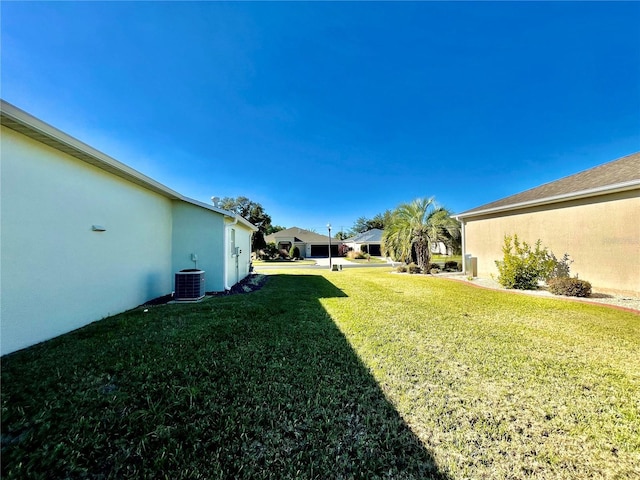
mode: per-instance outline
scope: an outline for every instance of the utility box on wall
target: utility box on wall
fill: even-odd
[[[469,254],[466,254],[464,260],[465,275],[473,277],[477,277],[477,257],[474,257]]]
[[[175,274],[175,288],[174,301],[198,301],[205,297],[205,273],[203,270],[193,269],[185,269]]]

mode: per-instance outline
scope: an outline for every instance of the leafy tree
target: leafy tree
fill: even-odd
[[[385,227],[382,239],[382,249],[385,255],[406,263],[410,263],[414,254],[418,266],[425,274],[431,258],[431,245],[438,242],[448,243],[452,239],[460,237],[460,226],[448,210],[436,204],[433,198],[427,199],[417,199],[409,203],[400,204],[391,214],[389,222]]]
[[[265,236],[262,232],[258,231],[253,234],[252,241],[252,251],[257,252],[265,248],[267,244],[266,243]]]
[[[433,213],[434,217],[432,223],[440,227],[440,231],[434,236],[438,239],[433,242],[442,242],[447,248],[447,250],[454,254],[458,254],[461,253],[461,230],[460,223],[452,217],[452,213],[445,208],[440,208]]]
[[[365,232],[374,229],[379,229],[384,230],[386,225],[389,221],[391,217],[392,212],[388,210],[381,214],[377,213],[371,220],[365,217],[359,217],[354,224],[351,231],[352,235]]]
[[[271,224],[271,218],[264,210],[261,204],[252,201],[246,197],[240,196],[236,198],[226,197],[220,201],[220,206],[221,208],[238,214],[246,219],[255,226],[264,234],[266,230]]]
[[[369,220],[365,217],[359,217],[354,224],[351,231],[355,234],[366,232],[368,229],[369,231],[368,224]]]
[[[264,238],[266,230],[271,227],[271,218],[264,210],[261,204],[251,201],[248,197],[240,196],[235,199],[231,197],[224,197],[220,202],[220,208],[233,212],[241,216],[257,227],[258,231],[254,233],[252,240],[252,251],[256,252],[266,246]]]
[[[386,210],[384,213],[380,213],[376,214],[370,222],[370,229],[377,228],[383,230],[385,229],[385,227],[390,221],[392,213],[390,210]]]
[[[270,224],[265,230],[264,234],[266,235],[270,235],[279,231],[285,230],[287,228],[282,226],[276,225],[272,225]]]
[[[349,238],[350,235],[346,232],[342,231],[338,231],[335,235],[334,237],[339,240],[344,240],[348,238]]]

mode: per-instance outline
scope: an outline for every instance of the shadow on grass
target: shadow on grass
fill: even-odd
[[[362,478],[445,479],[428,452],[402,420],[317,299],[346,295],[321,276],[273,275],[262,290],[250,294],[215,298],[195,305],[166,305],[136,310],[101,321],[74,332],[2,358],[2,478],[164,478],[339,479]]]

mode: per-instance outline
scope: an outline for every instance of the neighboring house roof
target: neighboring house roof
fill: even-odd
[[[376,228],[356,235],[347,239],[342,242],[346,243],[381,243],[382,240],[383,230]]]
[[[301,242],[309,244],[321,244],[328,243],[329,239],[329,235],[322,235],[297,227],[293,227],[276,232],[265,237],[265,241],[268,243],[276,243],[282,239],[288,240],[292,238],[297,242]],[[330,239],[333,241],[339,241],[336,239]]]
[[[173,200],[183,201],[221,214],[233,218],[238,218],[238,221],[251,230],[258,231],[255,226],[242,217],[232,212],[186,197],[107,155],[72,137],[3,100],[0,100],[0,124],[15,131],[110,173]]]
[[[638,152],[575,174],[563,178],[481,206],[455,215],[458,219],[549,204],[636,189],[640,189],[640,152]]]

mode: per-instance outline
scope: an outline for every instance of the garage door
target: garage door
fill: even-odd
[[[328,257],[328,245],[311,245],[311,256],[314,257]]]

